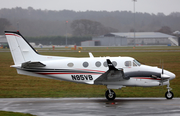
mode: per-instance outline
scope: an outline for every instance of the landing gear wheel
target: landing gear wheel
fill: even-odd
[[[168,99],[172,99],[174,96],[173,92],[169,91],[168,90],[165,94],[165,97]]]
[[[106,98],[109,100],[114,100],[116,97],[116,95],[114,91],[112,90],[107,90],[105,94]]]

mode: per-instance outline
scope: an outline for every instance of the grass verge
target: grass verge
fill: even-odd
[[[24,114],[24,113],[10,112],[4,111],[0,111],[0,116],[34,116],[36,115],[27,114],[29,113]]]

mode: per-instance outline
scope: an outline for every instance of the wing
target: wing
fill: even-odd
[[[94,81],[95,84],[103,84],[103,82],[111,82],[118,81],[127,80],[124,76],[124,72],[122,68],[119,69],[115,68],[115,67],[109,59],[107,59],[107,63],[109,68],[109,70],[107,71]]]

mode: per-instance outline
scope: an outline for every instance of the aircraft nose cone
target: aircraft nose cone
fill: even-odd
[[[174,79],[176,76],[174,73],[170,72],[168,72],[169,77],[170,75],[170,80]]]
[[[171,80],[175,78],[177,76],[175,74],[169,71],[165,70],[164,69],[165,74],[169,76],[170,77],[169,80]]]
[[[170,79],[174,79],[176,76],[173,72],[172,74],[171,72]]]

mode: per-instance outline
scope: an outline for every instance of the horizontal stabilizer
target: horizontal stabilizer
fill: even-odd
[[[40,62],[35,62],[27,61],[29,62],[22,63],[21,68],[28,68],[41,67],[45,67],[46,65]]]

